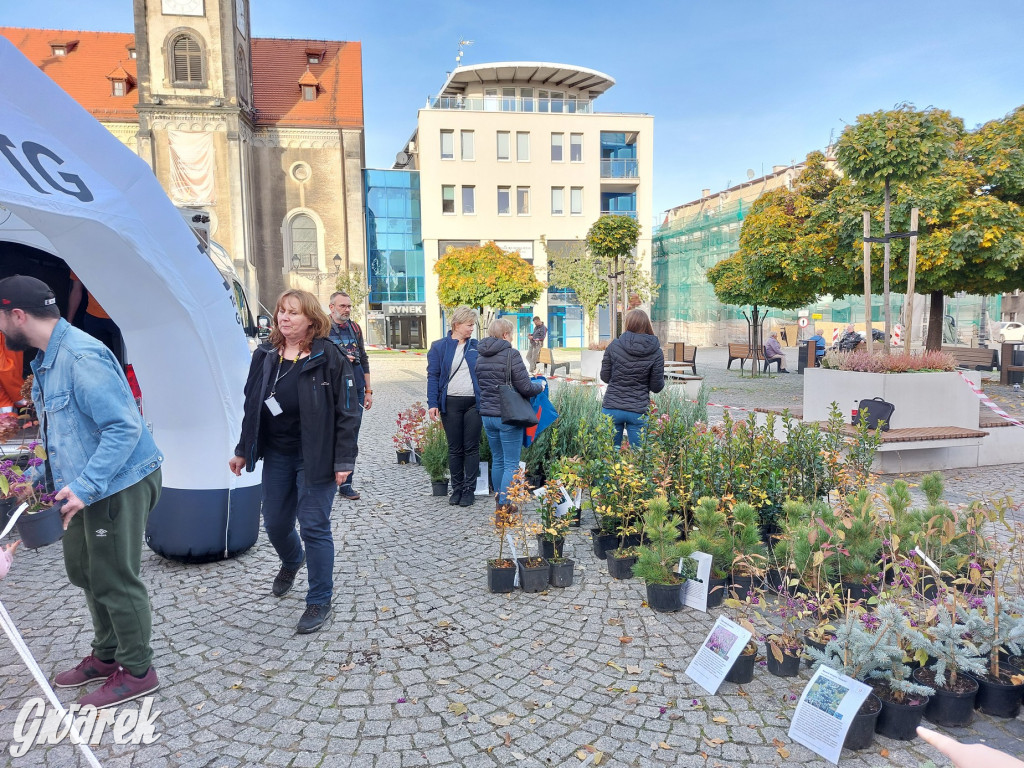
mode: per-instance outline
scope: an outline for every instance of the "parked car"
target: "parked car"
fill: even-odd
[[[1001,323],[1002,327],[999,329],[997,339],[1000,344],[1008,341],[1014,342],[1019,341],[1024,341],[1024,323],[1018,322],[1007,322]]]

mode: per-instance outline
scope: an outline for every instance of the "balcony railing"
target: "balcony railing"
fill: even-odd
[[[637,219],[637,210],[602,210],[601,213],[602,216],[607,215],[614,215],[629,216],[630,218]]]
[[[609,178],[616,179],[633,179],[638,178],[638,160],[635,158],[623,159],[601,159],[601,178],[605,179]]]
[[[527,98],[520,98],[497,96],[471,97],[452,96],[436,96],[428,98],[426,108],[432,109],[501,112],[548,113],[593,113],[592,101],[575,99]]]

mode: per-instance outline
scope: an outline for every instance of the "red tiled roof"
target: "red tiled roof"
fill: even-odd
[[[120,64],[136,80],[136,60],[128,58],[128,46],[134,44],[134,35],[125,33],[46,30],[0,27],[0,35],[6,37],[30,60],[36,64],[81,105],[98,119],[113,122],[137,122],[138,115],[135,109],[137,99],[134,95],[114,97],[107,74]],[[76,45],[63,56],[52,56],[51,43],[66,44],[77,40]]]
[[[312,74],[310,70],[307,69],[305,73],[299,78],[298,83],[300,85],[310,85],[315,86],[319,84],[319,82],[315,75]]]
[[[361,47],[360,42],[343,42],[265,38],[253,39],[252,54],[253,86],[257,123],[298,126],[363,127]],[[316,100],[304,101],[297,86],[307,69],[315,76],[320,92]],[[308,50],[324,51],[320,64],[308,64]]]
[[[363,127],[361,43],[353,42],[255,38],[252,47],[252,73],[256,123],[262,125],[317,127]],[[28,58],[35,63],[97,119],[114,122],[138,122],[134,96],[114,97],[107,77],[120,65],[137,82],[136,60],[129,58],[128,49],[136,44],[134,34],[111,32],[93,32],[0,27],[0,35],[6,37]],[[307,69],[315,76],[319,89],[318,99],[304,102],[298,84]],[[66,56],[52,56],[51,41],[77,42]],[[308,64],[308,50],[323,51],[321,64]]]

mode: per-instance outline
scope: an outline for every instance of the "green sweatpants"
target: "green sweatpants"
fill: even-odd
[[[71,584],[83,589],[94,627],[93,654],[101,660],[114,660],[134,675],[143,675],[152,665],[151,633],[152,619],[148,591],[140,576],[142,543],[149,514],[158,501],[163,486],[160,468],[135,484],[80,510],[71,520],[63,539],[63,550],[66,569]]]

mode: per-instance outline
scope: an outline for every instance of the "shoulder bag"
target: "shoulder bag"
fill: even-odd
[[[511,356],[514,351],[510,349],[506,359],[506,382],[499,386],[500,409],[502,423],[518,427],[528,427],[538,424],[539,420],[529,400],[519,393],[512,384],[511,363]]]

